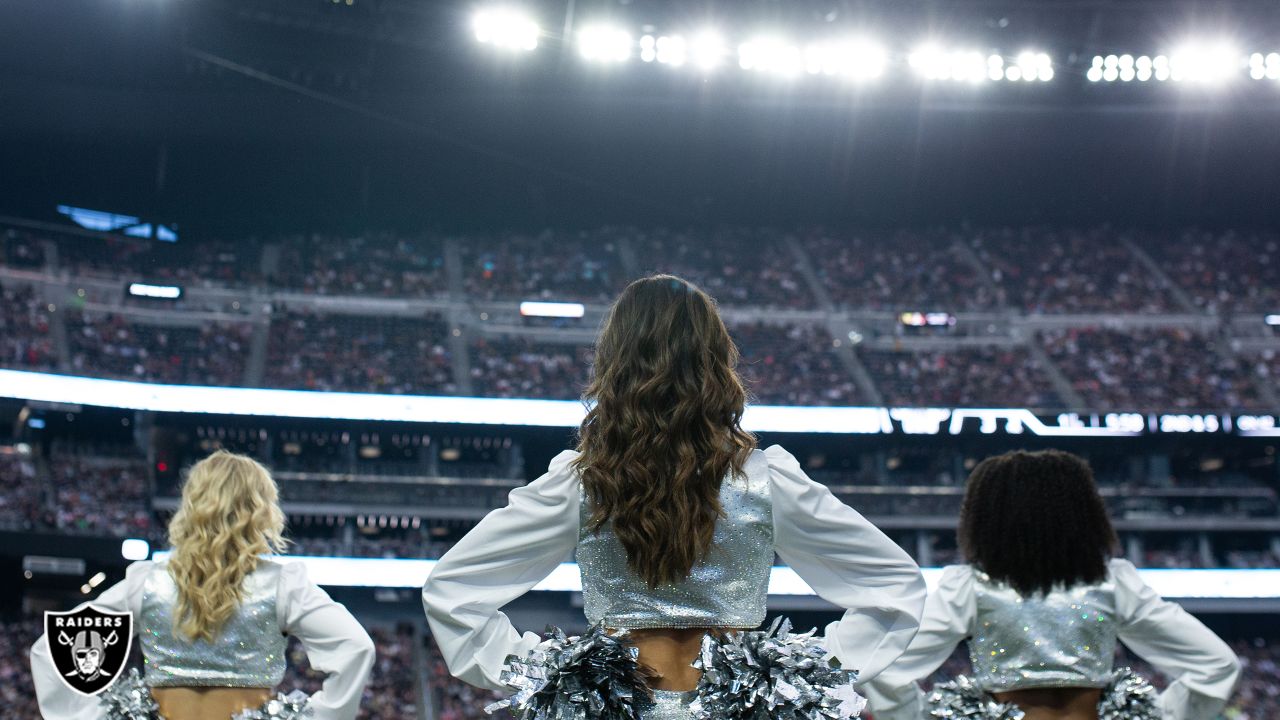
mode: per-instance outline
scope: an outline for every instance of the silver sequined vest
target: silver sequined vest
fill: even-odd
[[[177,588],[168,570],[167,562],[157,562],[145,579],[138,630],[145,662],[147,684],[156,687],[240,687],[271,688],[281,683],[285,670],[286,637],[280,630],[277,612],[277,595],[282,565],[263,559],[255,571],[246,577],[241,605],[220,630],[214,642],[187,639],[173,631],[173,612],[177,598]]]
[[[746,464],[744,477],[723,479],[720,495],[724,515],[715,526],[712,549],[683,582],[651,588],[627,566],[625,551],[608,523],[595,534],[586,528],[590,515],[589,500],[584,496],[580,505],[581,519],[577,558],[582,578],[585,615],[590,623],[618,629],[715,627],[755,628],[764,621],[768,581],[774,557],[770,470],[764,453],[755,449]]]
[[[1048,593],[1025,597],[1006,584],[992,581],[986,574],[974,569],[976,622],[968,645],[976,682],[990,693],[1037,687],[1104,687],[1110,679],[1117,636],[1115,616],[1115,585],[1109,578],[1097,584],[1058,588]]]

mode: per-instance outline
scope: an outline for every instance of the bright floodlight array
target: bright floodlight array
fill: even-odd
[[[586,24],[568,40],[585,61],[602,64],[620,64],[636,56],[643,62],[710,72],[727,64],[736,56],[739,68],[763,76],[794,78],[805,74],[835,77],[857,82],[869,82],[883,77],[892,59],[883,45],[868,37],[850,37],[798,44],[781,35],[761,34],[732,47],[720,33],[706,28],[690,36],[645,34],[637,38],[617,24]],[[1169,82],[1214,86],[1236,79],[1246,70],[1254,80],[1280,80],[1280,52],[1257,52],[1247,56],[1226,40],[1206,40],[1187,43],[1164,55],[1095,55],[1084,76],[1092,83]],[[909,71],[923,81],[977,84],[994,81],[1046,82],[1054,79],[1056,72],[1052,58],[1044,52],[1029,50],[1013,56],[970,48],[947,48],[929,42],[910,52],[906,59]],[[528,13],[511,7],[482,8],[472,19],[477,41],[505,49],[528,51],[536,49],[543,31]]]
[[[530,51],[537,47],[541,29],[528,15],[518,10],[507,8],[492,8],[478,11],[473,19],[473,28],[476,38],[479,42],[503,48]]]
[[[1166,55],[1146,56],[1120,55],[1094,56],[1085,77],[1092,82],[1168,81],[1210,85],[1220,84],[1238,78],[1244,65],[1243,55],[1229,44],[1220,42],[1212,44],[1188,44]],[[1260,54],[1255,54],[1264,77],[1266,73],[1265,61]],[[1276,56],[1276,74],[1280,77],[1280,56]]]
[[[1265,55],[1261,53],[1253,53],[1249,59],[1249,67],[1250,77],[1256,80],[1280,80],[1280,53],[1273,52]]]
[[[622,62],[630,58],[634,44],[631,35],[626,31],[615,26],[602,24],[585,26],[578,34],[578,49],[583,58],[589,60],[610,63]]]
[[[988,81],[1039,81],[1046,82],[1053,79],[1055,73],[1051,57],[1044,53],[1027,51],[1019,54],[1009,63],[1004,56],[997,54],[988,55],[976,50],[944,50],[932,45],[925,45],[908,55],[908,63],[913,70],[924,79],[976,83]]]

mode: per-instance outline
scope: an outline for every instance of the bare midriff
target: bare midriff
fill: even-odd
[[[274,695],[271,688],[181,687],[162,687],[151,689],[161,714],[167,720],[227,720],[240,711],[257,708]]]
[[[1025,720],[1098,720],[1097,709],[1102,690],[1095,688],[1030,688],[992,694],[999,702],[1014,704],[1025,712]]]
[[[662,628],[631,630],[629,634],[630,641],[639,650],[639,662],[657,675],[649,680],[650,687],[660,690],[679,691],[689,691],[695,689],[701,677],[701,671],[690,666],[699,654],[703,639],[706,634],[724,632],[719,628]]]

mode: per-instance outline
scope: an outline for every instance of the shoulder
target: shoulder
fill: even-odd
[[[126,567],[124,583],[131,593],[141,589],[146,585],[148,578],[153,577],[156,570],[167,570],[167,561],[142,560],[133,562]]]
[[[977,573],[969,564],[956,564],[943,567],[935,585],[934,591],[948,592],[952,593],[971,592]]]
[[[1107,565],[1107,580],[1113,583],[1119,591],[1132,591],[1140,589],[1146,585],[1136,567],[1128,560],[1120,558],[1112,558]]]

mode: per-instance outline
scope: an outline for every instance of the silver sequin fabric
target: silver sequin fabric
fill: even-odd
[[[241,605],[221,629],[216,641],[192,640],[176,635],[173,625],[173,612],[177,598],[177,588],[168,570],[167,562],[156,563],[145,580],[138,628],[146,669],[146,682],[153,687],[274,687],[283,680],[287,638],[281,633],[277,612],[277,594],[281,569],[279,564],[263,559],[255,571],[246,577]]]
[[[620,629],[721,627],[754,628],[763,623],[769,574],[774,556],[770,471],[763,451],[753,451],[742,476],[723,480],[720,495],[724,515],[715,527],[712,549],[683,582],[651,588],[627,566],[625,549],[607,524],[596,533],[587,529],[590,513],[589,499],[584,495],[581,504],[581,529],[576,553],[582,579],[585,615],[590,623]]]
[[[968,644],[976,683],[990,693],[1025,688],[1062,687],[1104,687],[1110,682],[1117,635],[1115,617],[1115,585],[1109,579],[1101,583],[1054,589],[1050,592],[1025,597],[1006,584],[993,581],[975,568],[976,624]]]
[[[654,703],[640,713],[641,720],[692,720],[693,715],[689,707],[697,697],[697,691],[680,691],[652,690]]]

